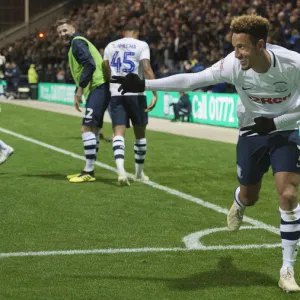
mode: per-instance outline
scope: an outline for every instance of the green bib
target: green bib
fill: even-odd
[[[105,83],[106,82],[104,77],[103,62],[102,56],[93,44],[85,38],[81,36],[77,36],[73,38],[72,42],[73,44],[73,40],[77,39],[81,39],[85,41],[88,45],[89,50],[94,60],[96,65],[96,69],[93,74],[93,76],[91,80],[88,85],[84,88],[84,96],[86,100],[90,92],[91,91],[97,87]],[[68,53],[68,59],[72,76],[75,82],[76,86],[79,86],[79,83],[81,75],[83,71],[83,66],[78,63],[75,58],[72,51],[72,43]]]

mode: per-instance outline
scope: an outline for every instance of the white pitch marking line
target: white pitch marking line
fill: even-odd
[[[249,245],[232,245],[224,246],[220,245],[203,247],[195,249],[181,248],[135,248],[113,249],[103,249],[81,250],[68,250],[48,251],[26,252],[18,252],[4,253],[0,253],[0,258],[21,257],[49,256],[64,255],[77,255],[100,254],[107,254],[130,253],[144,253],[148,252],[152,253],[159,252],[175,252],[184,251],[182,252],[191,251],[201,251],[224,250],[232,250],[237,249],[241,250],[258,249],[263,249],[276,248],[281,246],[281,244],[251,244]]]
[[[201,238],[212,233],[224,231],[228,231],[228,227],[222,227],[220,228],[213,228],[207,229],[192,233],[184,237],[183,240],[184,243],[188,249],[200,249],[214,247],[221,247],[219,246],[206,246],[201,243]],[[259,227],[254,226],[241,226],[239,230],[243,230],[264,229]],[[264,246],[269,245],[268,247],[279,247],[277,246],[281,244],[263,244]],[[244,245],[234,245],[234,247],[244,247]],[[228,246],[231,247],[231,245]]]
[[[223,214],[227,215],[229,209],[225,209],[219,206],[203,200],[192,196],[171,188],[166,187],[152,181],[149,181],[144,183],[152,187],[166,192],[170,194],[190,201]],[[43,147],[81,160],[85,161],[85,157],[63,149],[54,146],[37,140],[0,127],[0,132],[2,132]],[[244,216],[244,221],[251,224],[255,226],[276,234],[279,235],[280,231],[275,227],[264,223],[255,219]],[[117,173],[117,169],[114,168],[106,164],[96,161],[95,164],[103,168],[111,171]],[[213,246],[200,250],[207,250],[220,249],[219,246]],[[161,249],[183,249],[181,248],[140,248],[143,249]],[[237,249],[249,249],[244,246],[241,247],[237,245]],[[255,248],[259,248],[261,245],[248,245]],[[133,178],[134,174],[127,173],[129,178]],[[231,249],[235,249],[236,246],[225,246]],[[93,250],[96,251],[101,251],[99,253],[105,253],[106,250],[100,250]],[[0,257],[4,257],[7,253],[1,253]],[[71,253],[75,253],[76,250],[71,250],[70,249]],[[77,250],[80,251],[94,251],[92,250]],[[131,252],[131,249],[125,249],[126,251]],[[54,253],[61,253],[61,251],[57,251]],[[49,253],[48,251],[41,253]],[[178,251],[176,250],[168,250],[171,251]],[[39,253],[41,252],[31,252],[34,253]],[[115,253],[113,252],[107,252],[110,253]]]
[[[219,206],[179,191],[171,188],[166,187],[152,181],[147,181],[145,184],[173,195],[177,196],[195,203],[223,214],[227,215],[229,209],[225,209]],[[54,146],[25,136],[6,129],[0,127],[0,132],[6,133],[16,137],[54,151],[85,161],[85,157],[63,149]],[[246,222],[258,227],[260,227],[266,230],[279,235],[280,233],[279,229],[273,226],[264,223],[255,219],[244,216],[243,220]],[[117,173],[117,169],[114,168],[106,164],[96,161],[95,164],[103,168],[111,171]],[[128,173],[128,177],[133,178],[135,175]]]

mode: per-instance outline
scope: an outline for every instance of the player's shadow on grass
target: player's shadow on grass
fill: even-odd
[[[132,281],[130,280],[157,282],[165,282],[169,289],[176,290],[184,290],[188,291],[211,288],[234,287],[272,286],[276,286],[277,282],[276,280],[270,276],[260,272],[243,270],[238,269],[232,262],[232,257],[226,257],[220,259],[216,269],[199,273],[183,278],[179,278],[153,277],[131,276],[100,276],[100,278],[119,280]],[[81,276],[72,276],[75,277],[83,277]]]
[[[23,174],[20,176],[27,177],[42,178],[54,180],[67,180],[66,177],[68,175],[64,174],[58,173],[53,173],[51,174]]]
[[[67,174],[53,173],[51,174],[24,174],[20,176],[27,177],[32,177],[45,179],[56,180],[62,180],[67,182]],[[96,181],[91,183],[92,184],[103,183],[108,185],[117,186],[117,182],[116,178],[109,178],[98,176],[96,176]],[[76,171],[73,173],[76,174]]]
[[[184,290],[193,290],[211,287],[232,286],[238,287],[253,286],[276,286],[277,282],[270,276],[260,272],[256,271],[240,270],[234,265],[232,261],[232,257],[225,257],[221,258],[215,270],[208,271],[197,274],[184,278],[172,280],[172,281],[168,283],[169,287],[173,289]]]
[[[117,179],[115,178],[116,177],[112,178],[103,177],[96,175],[96,180],[97,178],[96,182],[100,182],[116,187],[118,187],[117,183]]]
[[[61,137],[62,139],[67,140],[81,140],[82,142],[82,138],[81,135],[77,135],[79,136],[73,136],[65,137]]]

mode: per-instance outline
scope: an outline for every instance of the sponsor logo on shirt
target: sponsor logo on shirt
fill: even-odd
[[[275,87],[275,92],[280,92],[280,93],[284,92],[288,90],[287,86],[287,82],[276,82],[273,84]]]
[[[291,97],[291,93],[290,92],[287,96],[283,97],[273,97],[275,98],[269,97],[257,97],[249,95],[248,98],[257,103],[266,104],[278,104],[283,102],[287,100]]]

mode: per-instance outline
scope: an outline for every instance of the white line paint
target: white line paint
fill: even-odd
[[[281,244],[279,243],[277,244],[257,244],[239,245],[230,245],[226,246],[222,245],[211,246],[207,246],[203,248],[196,250],[205,250],[209,251],[216,250],[232,250],[237,249],[241,250],[258,249],[268,249],[281,247]],[[195,249],[191,249],[189,250],[193,250]]]
[[[225,209],[219,206],[179,191],[171,188],[166,187],[152,181],[145,182],[145,184],[157,189],[164,191],[168,193],[195,203],[207,208],[211,209],[217,212],[227,215],[229,209]],[[54,146],[20,134],[14,132],[0,127],[0,132],[2,132],[16,137],[21,139],[38,145],[51,150],[85,161],[85,157],[63,149]],[[244,216],[244,221],[258,227],[260,227],[268,231],[275,233],[279,235],[280,233],[279,229],[270,225],[268,225],[255,219]],[[113,172],[117,173],[117,169],[114,168],[106,164],[96,161],[96,165]],[[127,173],[129,178],[133,178],[134,174]]]
[[[8,253],[0,253],[0,257],[23,256],[64,255],[82,254],[99,253],[119,253],[142,252],[180,251],[186,251],[192,249],[180,248],[138,248],[136,249],[109,249],[83,250],[51,251]],[[190,201],[223,214],[227,214],[228,210],[214,204],[181,192],[177,190],[163,186],[152,181],[144,183],[152,187],[166,192],[170,194]],[[85,161],[85,157],[37,140],[0,127],[0,132],[2,132],[43,147],[81,160]],[[280,246],[280,244],[277,245],[265,244],[259,245],[243,245],[221,246],[203,246],[196,250],[244,249],[261,248],[271,248]],[[244,221],[260,228],[279,235],[280,233],[279,229],[254,219],[244,216]],[[118,170],[106,164],[96,161],[96,165],[113,172],[117,173]],[[128,173],[129,178],[133,178],[133,174]]]
[[[221,245],[211,246],[204,246],[196,249],[180,248],[135,248],[113,249],[103,249],[81,250],[67,250],[49,251],[27,252],[18,252],[4,253],[0,253],[0,258],[21,257],[49,256],[66,255],[77,255],[100,254],[107,254],[130,253],[144,253],[149,252],[153,253],[158,252],[163,252],[196,251],[201,251],[224,250],[232,250],[237,249],[241,250],[258,249],[263,249],[276,248],[281,246],[281,244],[252,244],[248,245],[231,245],[225,246]]]
[[[182,239],[184,243],[188,249],[199,249],[210,248],[210,246],[206,246],[201,243],[201,238],[212,233],[225,231],[229,231],[227,227],[223,227],[219,228],[213,228],[207,229],[192,233]],[[264,229],[264,228],[253,226],[241,226],[239,230],[249,230],[260,229]],[[278,247],[278,244],[267,244],[263,244],[265,248],[266,246],[267,245],[271,248],[274,247]],[[244,247],[244,245],[234,245],[234,247]],[[226,247],[230,247],[232,246],[228,246]],[[221,246],[216,246],[219,247]]]
[[[49,251],[27,252],[18,252],[4,253],[0,253],[0,258],[14,257],[35,256],[42,256],[63,255],[75,255],[98,254],[103,254],[126,253],[134,253],[151,252],[176,251],[185,251],[189,249],[183,248],[126,248],[124,249],[102,249],[80,250],[67,250]]]
[[[219,206],[195,197],[190,195],[171,188],[166,187],[151,181],[147,182],[144,183],[147,184],[157,189],[164,191],[168,193],[182,198],[198,204],[202,206],[213,210],[223,214],[227,215],[229,209],[225,209]],[[280,235],[280,230],[274,226],[268,225],[262,222],[249,217],[244,216],[243,221],[264,229],[275,234]]]

